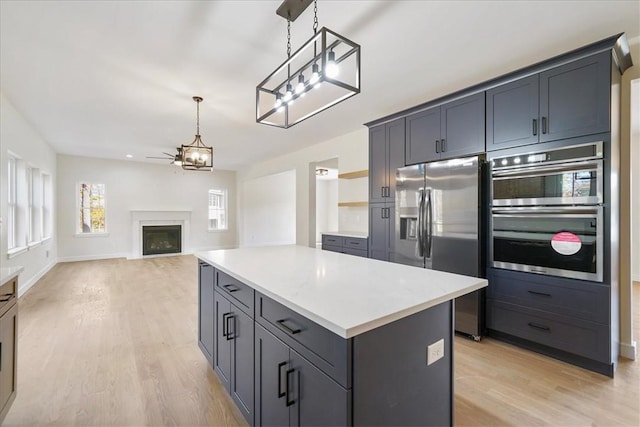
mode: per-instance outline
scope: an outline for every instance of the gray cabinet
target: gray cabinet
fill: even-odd
[[[485,148],[485,94],[482,92],[456,100],[410,115],[406,117],[405,165],[429,162],[436,160],[459,157],[484,152]]]
[[[324,250],[358,256],[364,257],[368,257],[368,245],[367,238],[345,237],[345,236],[326,234],[322,234],[322,249]]]
[[[538,351],[607,375],[613,375],[612,366],[609,329],[610,299],[608,286],[585,281],[489,268],[488,273],[489,286],[487,290],[487,326],[490,335],[520,344],[533,350]]]
[[[256,426],[328,426],[349,425],[349,392],[334,381],[305,358],[257,323],[255,329],[255,354]]]
[[[405,122],[404,118],[374,127],[369,130],[369,203],[375,203],[393,201],[395,200],[395,175],[396,169],[404,166]]]
[[[611,59],[611,52],[607,51],[602,53],[566,64],[541,73],[540,78],[540,142],[550,141],[610,131],[610,121]]]
[[[395,240],[395,204],[387,203],[381,204],[370,204],[369,209],[369,258],[372,258],[387,261],[392,261],[393,247]]]
[[[214,280],[215,269],[209,264],[199,261],[199,291],[198,296],[199,300],[198,323],[198,343],[201,350],[211,365],[213,365],[214,343]]]
[[[17,360],[16,356],[17,344],[17,325],[18,305],[16,303],[0,316],[0,424],[16,396],[17,378]]]
[[[214,351],[214,368],[220,379],[249,424],[253,424],[254,410],[254,394],[253,390],[254,384],[253,368],[254,324],[254,319],[224,297],[220,292],[216,292],[214,296],[216,327]]]
[[[552,141],[606,132],[610,130],[610,93],[611,53],[608,51],[597,54],[489,89],[486,98],[486,134],[488,151],[542,142]]]

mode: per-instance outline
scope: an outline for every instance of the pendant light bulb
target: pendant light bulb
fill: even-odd
[[[339,68],[336,62],[335,61],[335,51],[334,53],[332,49],[328,54],[328,60],[325,71],[326,76],[330,78],[334,78],[338,76],[339,72]]]
[[[286,102],[289,102],[292,98],[293,96],[292,87],[290,83],[287,83],[286,90],[286,92],[283,99],[285,103]]]
[[[304,77],[302,73],[300,75],[299,74],[298,83],[295,89],[295,93],[298,94],[300,94],[304,92],[305,88]]]
[[[312,67],[312,75],[311,75],[309,83],[312,85],[314,85],[318,82],[320,78],[319,73],[319,68],[317,64],[315,62]]]
[[[280,92],[277,92],[276,95],[276,100],[274,106],[274,108],[279,109],[277,108],[281,107],[283,101],[282,100],[282,96]]]

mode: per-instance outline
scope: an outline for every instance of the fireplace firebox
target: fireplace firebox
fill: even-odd
[[[182,240],[181,231],[181,225],[164,225],[160,226],[142,226],[142,255],[155,255],[162,254],[181,253],[181,244]]]

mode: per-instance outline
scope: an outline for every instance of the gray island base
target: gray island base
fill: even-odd
[[[199,346],[250,425],[263,426],[311,425],[326,426],[453,425],[453,298],[486,286],[485,280],[297,246],[266,247],[199,252]]]

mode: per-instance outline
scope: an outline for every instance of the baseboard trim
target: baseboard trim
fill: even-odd
[[[57,261],[60,262],[69,262],[88,261],[109,259],[122,258],[127,258],[129,254],[127,253],[117,253],[113,254],[93,255],[74,256],[66,257],[59,257]]]
[[[39,280],[58,263],[54,261],[44,267],[41,271],[36,274],[30,279],[24,282],[20,282],[18,289],[18,297],[21,297],[23,295]]]
[[[619,348],[619,356],[622,357],[632,360],[636,360],[637,354],[637,346],[635,341],[630,342],[632,343],[620,343]]]

